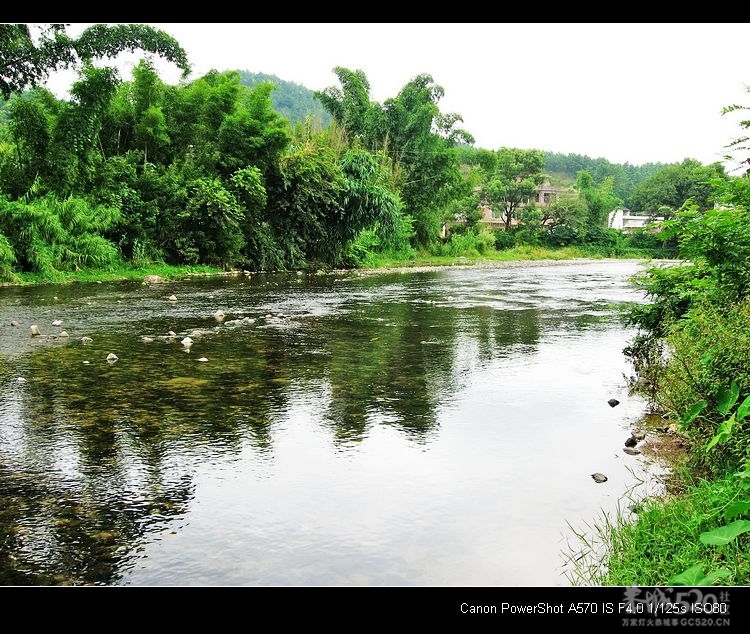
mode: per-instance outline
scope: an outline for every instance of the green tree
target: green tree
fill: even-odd
[[[262,173],[267,173],[278,165],[279,158],[290,142],[289,123],[273,110],[270,96],[274,88],[273,84],[265,83],[248,90],[242,96],[242,105],[234,112],[225,116],[218,130],[219,169],[225,176],[248,166],[258,167]]]
[[[148,162],[150,148],[153,154],[168,144],[170,140],[167,130],[166,118],[163,109],[163,103],[165,88],[154,68],[153,64],[146,60],[141,60],[133,70],[133,80],[132,88],[134,125],[133,132],[136,145],[143,153],[144,163]]]
[[[497,157],[493,170],[485,174],[485,179],[479,190],[479,195],[482,202],[490,207],[495,215],[503,219],[506,231],[510,229],[512,220],[517,215],[519,208],[533,198],[536,192],[536,188],[545,180],[542,172],[544,159],[543,153],[537,150],[527,150],[503,147],[496,152]]]
[[[333,86],[314,93],[315,97],[322,103],[324,107],[347,134],[351,143],[359,142],[369,149],[376,150],[382,142],[387,132],[384,126],[382,109],[378,103],[371,101],[369,95],[370,85],[364,72],[360,70],[353,71],[342,67],[335,67],[333,72],[337,75],[341,87]]]
[[[587,224],[589,237],[598,236],[606,227],[609,213],[622,205],[622,200],[615,195],[613,179],[608,177],[599,185],[595,185],[593,176],[584,170],[578,173],[576,187],[579,197],[586,203],[588,211]]]
[[[589,208],[585,201],[577,196],[571,195],[563,195],[543,209],[542,225],[546,228],[549,245],[560,247],[583,243],[586,235],[589,216]]]
[[[319,139],[313,138],[305,144],[293,147],[281,158],[278,173],[272,176],[268,185],[268,220],[278,245],[283,252],[284,268],[305,268],[311,258],[327,257],[328,253],[324,247],[329,240],[330,220],[344,215],[344,196],[348,188],[347,182],[332,148],[322,144]]]
[[[436,241],[441,227],[450,216],[450,206],[453,201],[467,194],[455,146],[460,143],[472,144],[475,140],[469,133],[457,126],[463,119],[456,113],[443,114],[437,104],[444,95],[444,89],[435,83],[431,75],[421,74],[406,84],[396,97],[384,102],[386,133],[383,143],[383,150],[392,158],[396,173],[400,175],[398,182],[406,212],[415,218],[415,233],[418,244],[426,246]]]
[[[173,156],[187,158],[204,173],[213,175],[218,172],[221,158],[220,141],[220,129],[227,116],[235,113],[243,87],[239,84],[239,74],[235,71],[220,72],[212,70],[184,87],[175,88],[166,95],[164,107]]]
[[[353,240],[364,230],[375,231],[381,244],[392,244],[397,231],[403,203],[397,193],[390,188],[382,170],[382,165],[374,155],[362,150],[350,150],[341,157],[340,164],[347,186],[344,193],[341,213],[328,219],[326,252],[330,253],[330,262],[335,265],[348,264],[344,259],[344,253]]]
[[[37,89],[24,95],[17,95],[8,102],[8,131],[15,147],[15,163],[3,171],[2,189],[16,198],[28,191],[34,181],[47,175],[49,167],[49,155],[55,119],[48,106],[49,102],[44,89]]]
[[[54,70],[76,67],[87,61],[104,58],[112,58],[122,52],[140,50],[158,55],[174,63],[187,75],[190,69],[186,53],[175,39],[165,32],[143,24],[97,24],[87,28],[75,39],[66,34],[67,24],[0,24],[0,92],[6,100],[11,94],[43,83]]]
[[[701,209],[710,209],[713,205],[714,181],[728,178],[723,165],[717,162],[706,166],[694,159],[685,159],[682,163],[666,166],[638,185],[634,190],[629,200],[629,205],[632,210],[653,216],[662,215],[672,216],[686,201],[690,200]]]
[[[85,62],[80,72],[80,79],[73,84],[71,91],[72,100],[62,104],[54,131],[50,162],[52,170],[51,178],[56,192],[64,196],[77,192],[88,192],[97,168],[104,159],[100,135],[104,118],[119,81],[116,71],[107,67],[97,67]]]
[[[473,137],[456,125],[463,120],[457,113],[441,113],[438,103],[444,94],[443,88],[435,83],[430,75],[420,74],[404,86],[397,96],[386,100],[382,106],[369,99],[370,86],[364,73],[339,67],[334,68],[342,87],[331,87],[315,94],[331,114],[335,122],[343,128],[349,141],[373,152],[381,151],[391,160],[393,174],[407,213],[414,218],[415,240],[422,245],[428,245],[436,240],[444,220],[450,215],[449,208],[451,202],[465,193],[456,146],[460,143],[473,143]]]

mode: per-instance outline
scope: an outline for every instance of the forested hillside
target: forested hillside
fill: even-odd
[[[283,80],[275,75],[263,73],[255,73],[245,70],[240,70],[240,83],[251,88],[259,84],[269,82],[274,84],[275,88],[271,94],[271,102],[274,109],[293,124],[303,122],[310,116],[312,122],[322,127],[327,127],[331,121],[331,116],[323,107],[319,100],[314,97],[313,91],[299,84]]]
[[[623,164],[614,164],[604,158],[592,158],[578,154],[565,154],[550,152],[544,152],[544,170],[551,175],[574,183],[580,171],[585,171],[592,175],[595,183],[600,184],[607,178],[612,178],[614,194],[626,201],[638,185],[656,172],[664,168],[666,164],[650,163],[638,166],[627,163]]]

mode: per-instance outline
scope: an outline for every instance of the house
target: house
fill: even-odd
[[[540,207],[545,207],[558,200],[563,189],[552,185],[549,182],[545,181],[537,187],[535,195],[532,199],[528,199],[518,206],[519,210],[533,202]],[[478,222],[487,226],[492,229],[505,229],[505,221],[503,216],[494,216],[491,208],[487,205],[481,205],[482,215]],[[444,223],[441,229],[440,237],[445,240],[450,232],[450,223]],[[516,227],[523,222],[515,216],[511,220],[511,227]],[[465,218],[461,215],[457,215],[454,223],[461,223],[465,222]],[[548,223],[552,221],[545,221]]]
[[[518,207],[519,210],[532,203],[539,207],[545,207],[558,200],[563,188],[553,186],[549,182],[545,181],[537,187],[535,195],[533,199],[528,199]],[[490,207],[486,205],[482,205],[482,216],[479,222],[483,223],[494,229],[505,229],[505,222],[503,216],[494,216]],[[511,221],[511,226],[516,227],[523,222],[514,215]]]
[[[657,217],[646,215],[641,215],[633,214],[628,208],[619,208],[609,213],[608,218],[608,228],[618,229],[626,233],[637,229],[641,229],[652,223],[663,221],[665,217]]]

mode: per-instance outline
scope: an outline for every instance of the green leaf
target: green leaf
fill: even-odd
[[[692,586],[707,586],[712,585],[717,580],[731,576],[732,572],[726,569],[721,569],[711,572],[707,575],[703,573],[703,563],[698,563],[679,574],[673,576],[667,581],[667,585]]]
[[[733,380],[729,389],[724,388],[720,388],[717,398],[717,411],[725,416],[734,404],[735,404],[739,396],[739,387],[735,381]]]
[[[750,531],[750,521],[744,520],[737,520],[729,524],[701,534],[699,538],[702,544],[713,545],[719,546],[728,544],[741,534]]]
[[[706,400],[701,400],[693,405],[683,416],[681,420],[681,424],[683,427],[687,426],[693,422],[708,404]]]
[[[746,514],[750,508],[750,502],[736,502],[729,505],[726,510],[724,515],[726,520],[728,521],[737,516]]]
[[[747,396],[743,401],[738,408],[736,412],[736,416],[738,423],[745,419],[750,412],[750,396]]]
[[[735,416],[733,413],[730,418],[722,422],[719,426],[717,432],[706,447],[706,452],[708,452],[718,443],[723,443],[731,436],[735,420]]]

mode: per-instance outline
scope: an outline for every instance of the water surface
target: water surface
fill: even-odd
[[[629,261],[600,261],[391,273],[198,278],[148,286],[135,282],[0,289],[0,583],[7,585],[351,585],[424,586],[569,585],[562,566],[571,525],[580,526],[617,505],[624,492],[642,477],[643,458],[623,454],[623,442],[644,411],[644,402],[628,394],[625,378],[631,372],[622,351],[634,333],[621,325],[620,307],[643,298],[628,280],[641,266]],[[29,325],[38,324],[44,337],[30,338]],[[603,485],[591,480],[596,470],[609,476]],[[622,401],[615,409],[606,404],[611,397]],[[65,330],[69,338],[49,338]]]

